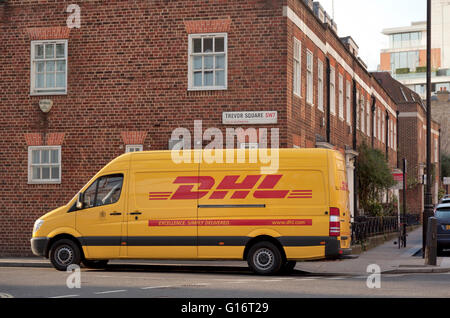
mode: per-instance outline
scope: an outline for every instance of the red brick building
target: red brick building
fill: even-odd
[[[0,255],[30,255],[29,241],[34,220],[47,211],[66,203],[107,162],[128,150],[146,150],[169,149],[174,128],[185,127],[193,132],[195,120],[202,120],[202,131],[215,126],[224,132],[228,128],[279,128],[279,147],[332,147],[346,153],[350,187],[353,183],[353,159],[357,152],[357,146],[364,141],[385,152],[392,167],[397,164],[397,106],[390,96],[368,71],[357,55],[356,46],[351,38],[340,39],[330,24],[316,16],[310,6],[299,0],[262,0],[250,1],[230,0],[78,1],[81,28],[67,28],[67,20],[78,11],[67,10],[73,2],[59,1],[2,0],[0,4],[0,87],[1,129],[0,152],[2,190],[0,196]],[[261,123],[251,121],[245,125],[225,121],[224,116],[234,112],[268,112],[276,115],[274,120]],[[39,107],[52,107],[46,114]]]
[[[382,72],[372,74],[386,90],[398,106],[398,114],[399,144],[398,158],[400,162],[403,158],[407,159],[407,191],[406,195],[407,211],[409,213],[422,215],[424,208],[424,199],[426,167],[426,153],[427,149],[426,142],[426,130],[427,122],[426,107],[420,96],[416,93],[391,77],[390,73]],[[437,122],[432,121],[431,130],[432,134],[431,151],[431,162],[434,167],[432,188],[433,200],[433,204],[438,203],[438,193],[440,176],[439,141],[440,127]],[[402,167],[402,163],[399,163],[398,167]],[[400,194],[400,201],[404,197]]]

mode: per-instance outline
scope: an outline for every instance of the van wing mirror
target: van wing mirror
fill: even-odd
[[[84,204],[84,195],[83,193],[79,193],[76,204],[77,209],[81,210],[82,208],[83,210]]]

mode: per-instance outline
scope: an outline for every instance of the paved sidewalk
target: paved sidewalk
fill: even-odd
[[[367,269],[369,265],[374,264],[378,265],[383,273],[427,273],[450,272],[450,253],[447,252],[448,257],[438,257],[437,266],[424,266],[424,259],[413,255],[421,249],[422,245],[422,229],[421,227],[407,234],[407,248],[398,249],[398,245],[394,245],[395,240],[389,241],[381,245],[352,258],[340,260],[297,262],[296,270],[321,275],[368,275]],[[161,261],[139,260],[115,260],[108,263],[112,265],[160,265],[183,266],[194,266],[198,269],[203,269],[207,270],[209,266],[214,266],[216,270],[225,269],[228,267],[241,267],[247,269],[248,266],[246,262],[226,261]],[[0,258],[0,267],[52,267],[50,260],[36,257],[25,257],[23,258]]]
[[[331,261],[309,262],[298,263],[296,269],[314,273],[338,273],[351,275],[358,274],[368,274],[367,269],[369,265],[374,264],[378,265],[382,273],[417,273],[450,272],[450,257],[438,257],[437,262],[437,266],[425,266],[425,260],[420,256],[412,256],[421,250],[422,246],[422,226],[415,230],[408,233],[407,240],[407,248],[399,248],[394,243],[396,239],[387,242],[379,246],[362,253],[356,258]]]

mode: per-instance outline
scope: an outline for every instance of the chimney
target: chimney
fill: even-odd
[[[446,90],[443,90],[436,93],[437,99],[440,102],[448,102],[450,98],[450,92]]]

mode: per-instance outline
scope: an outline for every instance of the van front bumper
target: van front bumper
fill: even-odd
[[[31,249],[34,255],[39,256],[46,257],[48,243],[49,241],[49,239],[45,237],[36,237],[38,238],[33,238],[29,241],[31,241]]]

